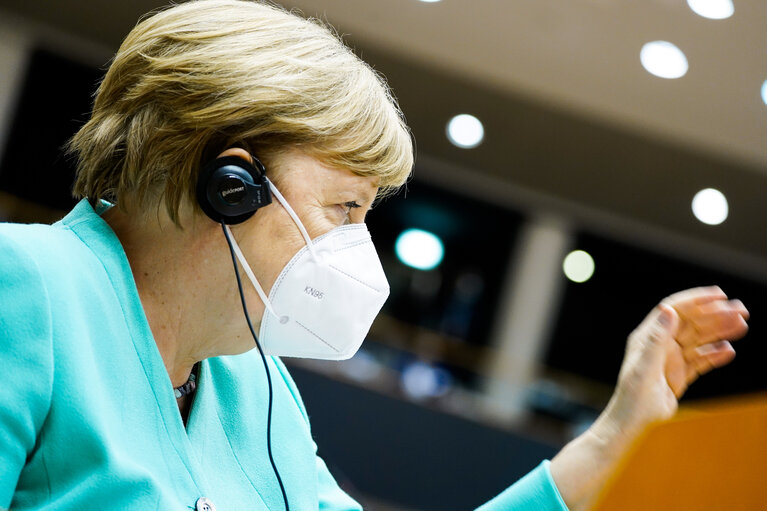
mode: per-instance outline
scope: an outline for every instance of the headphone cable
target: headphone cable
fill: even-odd
[[[280,475],[275,463],[272,452],[271,441],[271,429],[272,413],[273,393],[272,382],[266,358],[259,341],[256,335],[248,312],[240,275],[238,270],[237,261],[232,242],[227,231],[225,221],[220,221],[229,248],[232,259],[239,292],[244,313],[249,328],[262,359],[267,378],[268,386],[268,405],[267,428],[267,447],[269,459],[275,475],[279,484],[285,506],[286,511],[290,511],[286,492]]]

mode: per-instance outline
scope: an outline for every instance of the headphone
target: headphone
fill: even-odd
[[[272,199],[268,180],[265,174],[265,166],[256,158],[251,155],[251,163],[238,156],[227,156],[215,159],[204,166],[201,170],[198,178],[196,190],[197,200],[202,210],[215,222],[232,225],[241,223],[253,216],[257,209],[271,203]]]

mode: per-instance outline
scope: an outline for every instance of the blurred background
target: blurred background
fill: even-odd
[[[752,314],[751,329],[732,364],[695,383],[683,401],[719,398],[764,391],[767,321],[767,4],[759,0],[431,0],[298,0],[279,3],[331,22],[360,56],[388,77],[417,140],[418,158],[413,179],[402,192],[375,205],[368,222],[391,283],[392,295],[358,355],[346,362],[287,361],[306,401],[320,451],[343,486],[372,510],[467,510],[489,499],[589,426],[608,400],[617,377],[627,335],[662,297],[686,287],[716,284],[746,303]],[[52,222],[71,209],[72,162],[62,156],[61,146],[87,118],[95,88],[120,42],[142,14],[165,4],[160,0],[0,0],[0,221]]]

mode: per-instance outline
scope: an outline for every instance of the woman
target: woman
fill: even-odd
[[[396,105],[384,82],[324,27],[264,4],[229,0],[199,0],[176,6],[142,21],[126,38],[99,88],[90,121],[73,138],[70,149],[79,157],[75,192],[84,198],[68,216],[52,226],[3,225],[0,229],[0,359],[10,372],[0,391],[0,506],[16,509],[264,509],[359,509],[359,505],[341,491],[317,454],[300,396],[278,355],[338,359],[353,355],[389,291],[363,221],[375,197],[404,184],[412,168],[412,142]],[[672,415],[685,388],[701,374],[730,361],[735,353],[727,341],[745,334],[747,311],[717,288],[700,288],[666,298],[631,335],[618,387],[609,406],[591,429],[481,509],[584,509],[598,492],[621,453],[649,423]]]

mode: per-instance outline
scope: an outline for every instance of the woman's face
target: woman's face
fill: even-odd
[[[312,239],[346,223],[362,223],[376,196],[378,189],[378,178],[355,175],[350,171],[329,167],[316,158],[298,149],[290,148],[264,161],[267,171],[267,175],[296,213]],[[277,199],[273,198],[272,203],[258,210],[252,219],[231,228],[250,266],[267,294],[284,267],[297,252],[306,245],[297,226]],[[248,153],[240,149],[230,149],[221,155],[235,155],[248,159]],[[263,311],[263,306],[257,298],[251,309],[259,319]],[[259,303],[260,311],[256,311],[255,303]]]

